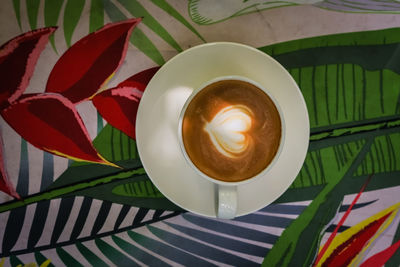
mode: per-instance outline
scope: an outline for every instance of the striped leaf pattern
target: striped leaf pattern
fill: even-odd
[[[139,1],[113,0],[91,0],[87,1],[77,0],[26,0],[27,11],[27,15],[31,29],[36,29],[38,25],[53,26],[62,24],[64,38],[67,46],[71,46],[75,31],[80,24],[82,15],[88,8],[89,18],[89,26],[88,33],[92,32],[104,25],[106,20],[110,20],[115,22],[134,17],[136,18],[143,17],[143,24],[145,25],[177,52],[181,52],[182,48],[171,34],[172,28],[167,29],[157,21],[148,9]],[[141,26],[133,32],[131,39],[131,43],[158,65],[162,65],[165,61],[164,57],[158,47],[141,28]],[[205,42],[205,40],[195,28],[171,5],[165,0],[153,0],[152,4],[163,10],[167,15],[182,25],[199,38],[200,42]],[[15,0],[13,6],[19,23],[21,26],[21,15],[20,0]],[[54,35],[50,40],[54,50],[57,51]],[[41,9],[43,9],[44,17],[44,22],[39,21]],[[86,8],[86,2],[90,2]]]
[[[72,265],[83,266],[91,265],[98,266],[106,266],[110,264],[134,266],[144,264],[148,265],[167,266],[179,264],[186,265],[196,263],[207,266],[217,266],[223,264],[234,264],[239,262],[251,266],[258,266],[262,261],[264,256],[275,243],[286,226],[296,219],[311,201],[271,205],[253,214],[241,217],[231,221],[206,218],[189,213],[157,212],[129,207],[111,203],[111,210],[120,210],[116,213],[104,215],[103,206],[105,202],[94,200],[91,209],[96,209],[98,213],[94,220],[87,220],[79,237],[72,237],[74,230],[64,229],[59,240],[55,244],[42,242],[35,249],[27,247],[13,251],[11,256],[7,259],[11,265],[35,262],[39,264],[45,262],[54,251],[59,258],[51,257],[51,264],[58,266],[60,262],[68,266]],[[99,228],[98,221],[105,216],[109,224],[103,226],[101,231],[95,230]],[[71,214],[68,220],[76,226],[80,216]],[[76,198],[73,209],[79,209],[78,205],[84,206],[84,199]],[[367,206],[371,203],[362,203],[354,209]],[[1,258],[10,254],[2,253]],[[90,216],[96,215],[91,211]],[[343,211],[347,206],[342,206]]]

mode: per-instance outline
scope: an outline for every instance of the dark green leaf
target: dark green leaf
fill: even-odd
[[[85,197],[82,202],[82,204],[80,208],[78,216],[74,224],[71,234],[70,239],[73,240],[77,239],[81,232],[84,226],[89,214],[92,202],[93,201],[92,198]]]
[[[71,213],[75,198],[71,197],[67,197],[69,198],[62,198],[60,204],[57,215],[55,224],[52,232],[51,239],[51,244],[56,244],[60,236],[64,229],[69,217]]]
[[[116,236],[112,236],[112,240],[125,252],[135,258],[149,266],[170,266],[170,265],[157,258],[134,245]]]
[[[118,0],[130,13],[131,14],[135,17],[143,17],[143,23],[147,26],[157,34],[170,45],[179,52],[183,51],[182,50],[182,49],[172,36],[166,30],[160,23],[159,24],[155,18],[149,13],[148,12],[138,1],[134,0]]]
[[[135,216],[133,220],[132,225],[140,224],[143,220],[149,211],[149,209],[145,208],[139,208],[139,209]]]
[[[104,225],[105,222],[109,214],[112,204],[111,202],[105,201],[102,204],[98,213],[92,229],[91,234],[92,235],[94,235],[98,233]]]
[[[66,266],[82,267],[84,266],[75,259],[75,258],[62,248],[58,247],[56,250],[57,254],[62,261]]]
[[[156,227],[150,226],[146,227],[156,236],[167,243],[177,247],[183,250],[193,254],[198,255],[207,259],[215,260],[215,261],[236,266],[258,266],[260,265],[252,261],[221,250],[215,248],[199,242],[164,230]]]
[[[399,28],[372,31],[354,32],[348,33],[327,35],[290,41],[271,45],[259,48],[261,50],[266,53],[274,56],[292,52],[299,50],[302,50],[319,47],[344,46],[362,46],[366,45],[389,44],[400,42]]]
[[[46,27],[51,26],[57,26],[59,17],[64,0],[45,0],[44,7],[44,19],[45,25]],[[54,35],[54,34],[49,37],[52,46],[55,51],[57,51],[55,46]]]
[[[36,261],[40,267],[43,263],[44,263],[50,259],[47,259],[43,254],[39,252],[36,252],[34,253]],[[49,267],[55,267],[51,262],[46,266]]]
[[[17,257],[12,255],[11,257],[10,255],[10,263],[12,267],[23,266],[24,266],[24,263]]]
[[[8,218],[7,223],[5,227],[4,234],[2,242],[2,251],[7,252],[11,251],[18,239],[22,229],[25,217],[26,211],[26,206],[11,210]],[[29,185],[29,168],[28,155],[27,142],[21,138],[21,150],[20,157],[18,181],[16,189],[21,197],[28,195]]]
[[[184,226],[172,223],[166,222],[166,224],[172,228],[189,236],[195,238],[204,242],[212,244],[223,248],[253,256],[264,257],[268,250],[267,248],[253,244],[243,241],[238,240],[228,237],[226,237],[200,230],[195,229],[191,227]],[[250,221],[245,221],[248,223]]]
[[[164,65],[165,61],[160,52],[147,36],[139,28],[135,28],[135,29],[132,33],[130,41],[136,47],[156,63],[159,65]],[[110,18],[114,22],[115,22],[127,19],[127,17],[109,0],[103,0],[104,6],[106,13]]]
[[[67,1],[64,12],[64,18],[63,22],[64,30],[64,34],[67,45],[67,46],[71,46],[71,41],[73,33],[79,21],[85,4],[85,0],[67,0]]]
[[[181,264],[185,266],[215,266],[215,265],[205,260],[194,255],[181,250],[179,250],[174,247],[163,242],[161,242],[143,235],[132,231],[128,231],[128,234],[131,239],[140,245],[166,258]]]
[[[153,215],[152,218],[154,220],[158,220],[165,211],[163,210],[156,210]]]
[[[37,204],[30,231],[28,241],[28,248],[32,248],[36,245],[40,238],[43,232],[44,227],[48,214],[50,205],[50,201],[44,201]],[[40,191],[43,191],[52,183],[54,174],[54,164],[53,155],[44,151],[43,156],[43,163],[41,184]]]
[[[79,251],[92,266],[106,267],[109,266],[94,253],[80,242],[78,242],[77,241],[76,246]]]
[[[100,251],[111,261],[116,265],[119,266],[141,266],[126,256],[110,245],[104,241],[100,239],[96,239],[95,242]]]
[[[40,4],[40,0],[26,0],[26,6],[29,22],[30,26],[32,30],[37,28],[37,23],[39,8]]]
[[[277,240],[279,236],[274,234],[254,229],[239,225],[231,224],[231,223],[219,220],[207,219],[209,218],[194,215],[190,213],[186,213],[181,216],[190,223],[197,225],[203,228],[209,229],[213,229],[213,230],[225,235],[239,237],[237,238],[247,239],[263,243],[274,244]]]
[[[114,225],[114,230],[117,230],[120,226],[123,221],[130,210],[131,208],[131,206],[127,205],[123,205],[119,213]]]

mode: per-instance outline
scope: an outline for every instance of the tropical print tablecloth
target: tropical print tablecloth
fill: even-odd
[[[12,0],[0,2],[0,127],[1,131],[0,178],[0,266],[327,266],[400,266],[400,193],[400,14],[400,1],[293,0],[284,2],[260,0],[228,1],[195,0],[185,1],[161,0]],[[285,67],[297,82],[306,100],[311,126],[310,145],[304,165],[290,188],[272,204],[254,213],[231,220],[212,219],[186,212],[166,199],[151,182],[141,164],[135,143],[135,116],[141,96],[147,84],[158,68],[175,55],[195,45],[215,41],[231,41],[251,45],[272,56]]]

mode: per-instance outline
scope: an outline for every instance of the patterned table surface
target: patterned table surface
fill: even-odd
[[[400,266],[400,193],[400,27],[400,1],[291,0],[284,2],[261,0],[194,0],[186,1],[164,0],[14,0],[0,2],[0,72],[0,124],[2,143],[0,147],[0,266],[162,266],[166,265],[179,266],[311,266]],[[272,56],[286,68],[298,84],[305,98],[310,118],[311,131],[309,148],[305,162],[295,181],[283,195],[272,204],[254,213],[231,220],[210,219],[184,211],[166,199],[150,181],[139,160],[134,137],[135,115],[142,92],[158,68],[175,55],[193,46],[213,41],[228,41],[242,43],[255,47]]]

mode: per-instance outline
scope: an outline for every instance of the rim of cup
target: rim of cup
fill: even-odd
[[[285,139],[286,128],[282,110],[275,97],[270,94],[268,90],[257,82],[253,80],[243,76],[235,75],[228,75],[226,76],[220,76],[212,79],[204,83],[193,91],[186,101],[181,111],[179,116],[178,129],[178,136],[180,148],[186,161],[196,173],[210,181],[217,184],[224,185],[233,186],[242,185],[253,181],[265,175],[272,167],[279,158],[284,145]],[[187,153],[183,140],[182,128],[183,120],[187,108],[190,103],[195,96],[205,88],[209,85],[222,80],[237,80],[247,82],[257,87],[267,94],[274,104],[278,111],[279,116],[281,121],[281,134],[279,146],[277,151],[271,162],[260,172],[254,176],[241,181],[233,182],[229,182],[220,180],[207,175],[198,168],[192,161]]]

